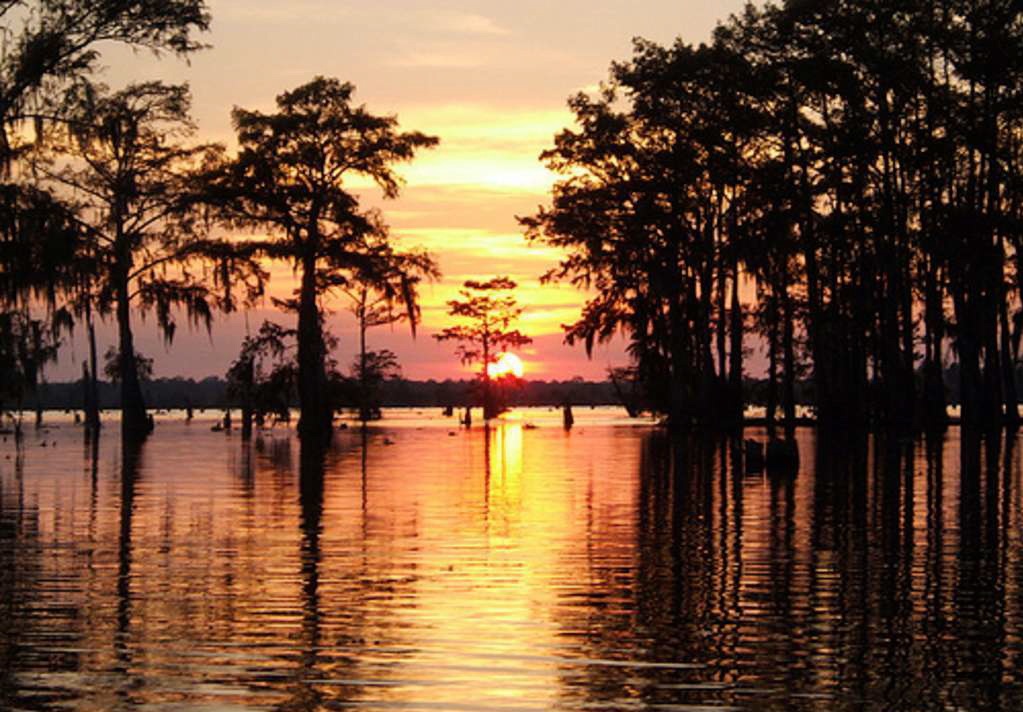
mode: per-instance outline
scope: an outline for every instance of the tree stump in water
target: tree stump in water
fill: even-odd
[[[798,447],[795,441],[789,440],[771,439],[767,445],[766,458],[766,468],[769,474],[794,474],[798,471],[800,460]]]

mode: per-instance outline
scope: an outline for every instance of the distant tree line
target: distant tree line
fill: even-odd
[[[569,380],[521,380],[505,394],[511,405],[528,406],[596,405],[635,406],[637,413],[650,412],[649,404],[640,400],[630,401],[630,394],[611,381],[588,381],[577,377]],[[374,389],[373,395],[375,407],[484,407],[484,396],[479,379],[413,380],[397,376],[381,379]],[[246,408],[247,396],[239,391],[230,371],[226,378],[212,376],[202,379],[182,378],[143,378],[141,387],[147,404],[156,409]],[[43,383],[22,402],[25,409],[68,410],[84,411],[84,380],[63,382]],[[353,369],[349,375],[341,377],[336,407],[359,415],[364,404],[357,371]],[[748,405],[764,407],[768,404],[769,379],[746,376],[743,385]],[[257,405],[267,415],[277,415],[299,405],[297,391],[272,387],[267,390],[277,399],[277,394],[286,393],[284,399]],[[120,409],[121,390],[116,382],[99,380],[97,390],[101,409]],[[943,377],[949,405],[961,405],[958,365],[953,363],[944,370]],[[810,377],[798,379],[794,387],[795,403],[801,406],[813,406],[815,397],[814,384]],[[1023,364],[1016,367],[1015,380],[1017,388],[1023,389]]]
[[[755,331],[768,350],[766,401],[769,421],[794,424],[798,383],[808,379],[818,422],[824,427],[881,427],[900,432],[945,427],[948,397],[942,375],[948,360],[955,361],[964,422],[979,430],[1018,425],[1018,367],[1023,316],[1023,5],[1005,0],[793,0],[746,9],[717,28],[710,44],[663,46],[637,39],[632,59],[612,64],[609,80],[594,94],[580,94],[569,100],[578,126],[560,133],[542,159],[560,175],[549,206],[522,220],[530,238],[564,249],[568,256],[546,277],[588,287],[593,295],[566,336],[588,348],[621,332],[628,335],[632,364],[615,375],[639,384],[648,402],[680,425],[736,426],[743,413],[744,336]]]
[[[468,406],[483,407],[482,391],[477,379],[447,380],[411,380],[400,378],[388,378],[380,383],[375,394],[376,407],[428,407],[441,409],[451,406],[457,408]],[[143,397],[151,408],[161,409],[244,408],[244,396],[233,389],[229,379],[210,377],[200,380],[181,378],[158,378],[142,382]],[[609,382],[596,382],[574,379],[563,381],[524,381],[508,395],[514,405],[526,406],[597,405],[618,405],[620,401],[614,388]],[[39,407],[50,410],[83,410],[83,382],[42,383],[23,403],[28,411]],[[354,376],[347,379],[336,406],[357,415],[362,405],[358,390],[358,379]],[[99,406],[104,409],[120,408],[121,391],[116,384],[106,381],[98,381]],[[267,414],[280,413],[281,407],[292,408],[299,406],[297,395],[280,404],[272,404],[264,408]]]

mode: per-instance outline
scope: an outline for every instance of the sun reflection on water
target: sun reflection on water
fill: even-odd
[[[704,438],[673,441],[656,429],[604,426],[604,414],[578,410],[576,428],[566,433],[557,411],[528,411],[467,431],[424,415],[361,432],[345,431],[332,451],[310,454],[285,432],[268,433],[248,446],[202,426],[165,423],[140,452],[122,452],[113,438],[104,439],[95,459],[70,427],[52,432],[56,446],[0,462],[0,599],[7,613],[0,621],[0,707],[95,710],[178,706],[191,709],[564,709],[723,708],[844,712],[892,708],[898,699],[915,709],[1015,709],[1022,701],[1023,619],[1019,448],[966,453],[952,440],[937,446],[817,443],[801,431],[804,467],[794,478],[743,472],[733,443]]]

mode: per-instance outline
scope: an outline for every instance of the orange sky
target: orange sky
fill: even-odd
[[[538,276],[556,263],[559,254],[548,248],[527,245],[515,220],[545,202],[553,178],[538,161],[538,155],[572,119],[565,102],[573,92],[593,87],[606,76],[611,61],[628,57],[634,35],[668,43],[678,36],[693,42],[706,40],[715,23],[741,8],[739,0],[615,2],[609,0],[501,3],[487,0],[424,3],[402,0],[373,3],[339,0],[209,0],[214,25],[205,40],[213,46],[186,62],[107,48],[103,80],[116,88],[131,80],[158,78],[191,84],[201,139],[232,143],[229,113],[233,106],[271,111],[275,96],[320,74],[354,82],[358,100],[375,113],[397,114],[403,128],[439,135],[442,143],[400,170],[408,182],[399,200],[383,202],[372,189],[360,190],[367,205],[380,206],[400,246],[426,246],[438,256],[444,279],[423,291],[424,328],[415,342],[404,329],[371,331],[371,347],[396,350],[407,378],[442,378],[464,375],[448,344],[437,344],[428,336],[446,323],[444,305],[464,279],[506,274],[519,282],[518,298],[526,309],[520,327],[536,341],[522,352],[527,378],[603,378],[608,363],[624,363],[621,343],[599,351],[590,362],[581,349],[561,345],[560,324],[576,319],[585,296],[566,286],[540,286]],[[275,314],[267,308],[217,321],[212,336],[182,331],[169,351],[162,344],[152,323],[139,325],[136,341],[143,352],[155,358],[157,376],[220,376],[236,354],[244,330]],[[347,365],[353,352],[352,322],[339,303],[330,327],[342,337],[339,360]],[[85,350],[78,342],[50,378],[74,377]],[[290,267],[277,265],[270,291],[284,294],[293,287]],[[113,335],[109,327],[101,332],[101,341]]]

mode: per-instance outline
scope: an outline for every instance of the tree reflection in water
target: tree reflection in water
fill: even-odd
[[[121,704],[130,705],[133,688],[139,683],[133,679],[135,651],[133,621],[133,526],[136,492],[142,468],[143,443],[126,440],[122,445],[121,454],[119,522],[116,588],[117,593],[116,628],[113,640],[115,663],[113,671],[118,674],[117,696]]]
[[[284,710],[314,710],[319,708],[324,699],[316,684],[308,684],[319,677],[319,652],[322,644],[321,631],[320,573],[322,555],[321,543],[325,471],[327,449],[318,443],[310,445],[303,443],[300,454],[299,478],[301,546],[299,555],[301,584],[301,624],[299,664],[296,673],[296,690],[294,699],[283,705]]]
[[[1014,439],[947,437],[913,442],[799,430],[803,469],[790,477],[745,473],[742,442],[699,435],[681,439],[656,430],[579,425],[567,434],[558,422],[533,429],[511,418],[455,436],[431,426],[339,433],[335,448],[309,451],[282,431],[244,445],[220,433],[164,427],[140,449],[122,451],[115,437],[83,449],[67,445],[0,463],[0,707],[39,708],[60,704],[82,710],[151,705],[252,707],[292,710],[373,706],[564,709],[704,705],[760,710],[1011,710],[1022,706],[1023,567],[1019,449]]]
[[[619,695],[648,704],[722,704],[759,709],[1015,709],[1022,701],[1018,662],[1021,652],[1020,511],[1012,506],[1019,481],[1018,459],[1002,439],[964,440],[962,451],[944,441],[912,443],[845,434],[826,437],[801,432],[801,447],[815,451],[814,464],[794,478],[742,474],[736,443],[650,434],[644,443],[640,468],[634,569],[625,578],[591,570],[594,582],[580,619],[575,605],[563,624],[568,631],[586,628],[587,657],[615,661],[631,650],[636,663],[681,662],[691,668],[590,669],[583,684],[571,674],[562,681],[566,699],[591,704]],[[619,616],[606,602],[617,599],[629,615]]]

